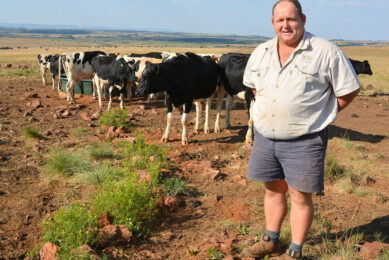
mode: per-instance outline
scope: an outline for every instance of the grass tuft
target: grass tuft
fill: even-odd
[[[100,144],[95,144],[91,146],[92,147],[88,149],[89,157],[95,160],[107,159],[111,159],[114,158],[114,153],[112,148],[106,144],[102,144],[98,143]]]
[[[171,196],[189,196],[190,194],[190,190],[186,183],[183,181],[177,178],[168,178],[163,181],[163,190],[166,195]]]
[[[104,112],[101,116],[100,120],[99,121],[99,125],[106,126],[114,126],[117,128],[123,126],[129,129],[131,126],[131,124],[127,122],[128,114],[127,116],[127,111],[122,109],[112,109],[112,110]]]
[[[43,134],[39,132],[40,131],[36,129],[36,128],[32,126],[29,126],[23,129],[23,135],[28,138],[43,139]]]
[[[329,155],[326,160],[325,171],[325,178],[326,178],[332,181],[340,178],[345,175],[345,170],[332,155]]]
[[[80,153],[76,153],[55,149],[50,154],[46,162],[45,172],[49,174],[58,174],[63,177],[68,177],[72,176],[77,173],[87,172],[92,170],[91,162]]]
[[[213,247],[209,247],[211,248],[207,248],[206,251],[207,254],[209,259],[216,260],[223,259],[225,256],[222,252],[217,249]]]

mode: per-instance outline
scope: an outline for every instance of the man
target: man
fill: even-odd
[[[253,257],[275,256],[280,254],[279,237],[282,223],[287,211],[286,191],[289,191],[291,202],[290,225],[291,225],[292,241],[285,255],[285,259],[301,259],[303,242],[311,226],[313,218],[313,209],[312,194],[322,192],[324,188],[324,163],[328,137],[327,126],[336,120],[337,112],[345,108],[359,92],[360,83],[345,54],[335,45],[305,31],[306,16],[302,12],[301,6],[298,0],[279,0],[274,4],[272,23],[277,37],[258,46],[251,55],[245,71],[243,82],[246,86],[253,88],[256,100],[253,109],[255,139],[247,171],[247,179],[265,182],[264,210],[267,230],[261,241],[242,251],[246,256]]]

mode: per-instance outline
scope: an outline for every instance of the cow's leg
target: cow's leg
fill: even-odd
[[[197,101],[195,102],[196,110],[196,119],[194,128],[193,132],[196,134],[200,133],[199,132],[199,124],[202,111],[202,106],[201,102]]]
[[[103,86],[95,74],[95,81],[94,79],[95,85],[95,87],[97,91],[99,106],[100,109],[102,109],[102,97],[101,93],[102,89]]]
[[[57,84],[58,90],[57,88],[59,94],[61,92],[61,88],[62,82],[61,77],[62,76],[58,75],[58,86]]]
[[[55,88],[55,81],[56,77],[53,73],[52,76],[52,90],[56,89]]]
[[[114,88],[114,85],[109,85],[108,89],[109,91],[109,99],[108,106],[107,110],[109,111],[111,109],[112,99],[112,92]]]
[[[226,104],[226,119],[225,117],[226,128],[229,129],[231,128],[230,117],[230,112],[232,105],[233,101],[233,97],[229,95],[227,95]]]
[[[216,108],[217,112],[216,116],[215,125],[214,131],[217,133],[220,132],[220,118],[223,102],[223,98],[226,92],[223,86],[219,86],[218,89],[217,104]]]
[[[73,87],[75,83],[74,80],[69,80],[67,84],[66,85],[67,100],[69,104],[71,104],[75,103],[73,99],[72,92],[73,94]]]
[[[209,118],[210,110],[212,102],[212,97],[210,97],[206,99],[205,117],[204,129],[204,133],[208,134],[209,132]]]
[[[124,109],[123,103],[123,99],[124,91],[126,90],[127,86],[127,82],[122,82],[122,85],[120,89],[119,88],[119,92],[120,108],[123,109]]]
[[[167,106],[168,110],[167,117],[167,126],[164,134],[161,140],[163,142],[167,142],[169,138],[170,134],[172,121],[174,116],[173,111],[173,107],[171,103],[169,97],[167,100]]]
[[[128,101],[130,101],[132,97],[132,95],[133,83],[131,82],[128,84],[127,85],[126,89],[127,93],[127,97]]]
[[[182,124],[182,145],[188,145],[187,130],[188,116],[192,106],[192,102],[185,104],[185,110],[182,116],[181,122]],[[201,106],[201,103],[200,104]]]
[[[96,100],[96,91],[97,89],[96,82],[95,78],[92,78],[92,95],[94,100]],[[99,94],[99,96],[101,100],[101,96]],[[99,103],[100,105],[100,102]]]
[[[46,84],[45,73],[45,69],[42,69],[42,66],[40,69],[40,72],[42,80],[44,87]]]

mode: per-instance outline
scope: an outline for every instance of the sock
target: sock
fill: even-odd
[[[270,239],[270,241],[274,243],[278,243],[279,242],[280,232],[275,232],[268,230],[266,230],[266,234]]]
[[[292,251],[298,252],[302,252],[302,245],[299,245],[295,243],[292,241],[288,249]]]

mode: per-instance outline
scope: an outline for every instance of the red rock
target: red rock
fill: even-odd
[[[115,134],[118,135],[124,135],[130,132],[129,131],[125,126],[120,126],[119,128],[115,130]]]
[[[92,119],[87,112],[82,112],[81,115],[80,115],[83,120],[87,121],[91,121]]]
[[[126,137],[124,140],[127,142],[129,142],[133,144],[135,143],[136,138],[134,137]]]
[[[32,147],[33,151],[38,153],[42,151],[43,149],[43,148],[37,145],[35,145]]]
[[[211,206],[211,207],[215,206],[218,202],[218,195],[216,194],[212,194],[208,195],[205,202],[206,206]]]
[[[219,160],[220,158],[220,156],[216,155],[214,156],[214,160]]]
[[[35,99],[33,100],[32,100],[30,105],[32,109],[33,108],[37,108],[42,107],[41,103],[39,99]]]
[[[233,159],[239,159],[242,157],[236,152],[232,154],[231,157]]]
[[[155,156],[150,156],[150,158],[149,158],[151,162],[154,162],[155,160]]]
[[[86,138],[86,141],[89,142],[99,142],[100,140],[100,138],[98,136],[94,135],[92,136],[90,136]]]
[[[58,119],[63,118],[61,116],[56,113],[54,113],[52,114],[54,119]]]
[[[143,250],[143,253],[148,257],[153,257],[154,255],[151,251],[147,250]]]
[[[38,98],[38,94],[36,93],[25,93],[24,96],[26,98]]]
[[[69,110],[66,110],[62,113],[61,114],[62,117],[67,117],[71,115],[70,111]]]
[[[96,112],[92,115],[91,119],[94,120],[95,120],[99,119],[100,115],[100,112]]]
[[[56,258],[55,256],[57,252],[57,246],[54,244],[50,242],[46,242],[42,247],[39,252],[40,258],[42,260],[55,260]]]
[[[104,247],[102,248],[113,246],[128,245],[134,238],[134,237],[130,231],[123,225],[108,225],[99,230],[98,237],[99,235],[100,239],[98,243],[100,247]]]
[[[85,257],[86,254],[88,257],[88,259],[94,259],[98,260],[101,259],[98,255],[89,245],[85,244],[84,245],[77,249],[74,249],[70,251],[75,257]]]
[[[165,196],[163,200],[163,205],[169,208],[171,209],[169,210],[173,210],[178,208],[182,205],[183,201],[180,199],[176,197],[169,196]]]
[[[152,108],[151,113],[156,115],[160,113],[154,109],[153,110]]]
[[[383,244],[377,241],[373,241],[375,242],[366,242],[361,246],[359,254],[363,259],[375,259],[380,255],[384,248],[385,248],[389,247],[389,244]]]
[[[247,184],[247,180],[245,179],[241,179],[243,180],[238,181],[238,185],[239,184],[243,186],[246,186]]]
[[[88,126],[89,127],[94,128],[92,127],[96,127],[96,125],[92,123],[89,123]]]
[[[104,213],[99,219],[98,222],[103,226],[105,226],[112,225],[113,221],[113,216],[108,212]]]
[[[374,179],[368,176],[361,182],[361,185],[367,186],[371,186],[375,184],[376,182]]]
[[[224,260],[234,260],[233,256],[229,255],[225,257]]]
[[[28,111],[24,113],[23,116],[24,117],[30,116],[33,114],[29,111]]]
[[[139,108],[140,110],[144,110],[145,108],[145,106],[144,105],[140,105]]]
[[[214,180],[221,179],[222,179],[224,175],[220,172],[220,170],[213,169],[208,171],[211,173],[211,180],[216,181]]]
[[[140,176],[139,181],[143,181],[144,180],[149,183],[151,183],[151,178],[149,172],[148,172],[145,170],[137,170],[136,173]]]
[[[116,135],[115,130],[115,126],[112,126],[108,128],[107,135],[108,138],[113,139]]]

